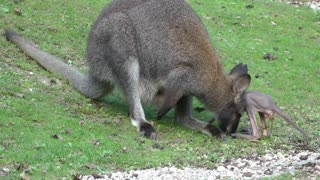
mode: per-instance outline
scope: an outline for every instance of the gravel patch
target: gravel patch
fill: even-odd
[[[188,167],[182,169],[174,167],[165,167],[140,170],[133,170],[125,172],[112,172],[105,175],[101,175],[98,179],[96,176],[80,176],[79,179],[86,180],[102,179],[107,180],[116,180],[120,179],[135,180],[144,180],[148,179],[157,180],[200,180],[223,179],[253,179],[265,177],[271,177],[285,173],[290,173],[293,175],[298,171],[304,171],[306,175],[305,179],[320,179],[320,152],[300,151],[301,152],[291,151],[285,154],[278,152],[273,154],[269,153],[262,156],[256,154],[243,158],[235,158],[223,163],[218,164],[217,168],[212,169]]]
[[[297,7],[303,6],[307,6],[314,10],[315,11],[320,11],[320,0],[311,0],[307,1],[295,0],[278,0],[282,2],[284,1],[288,3],[289,4],[293,5]]]

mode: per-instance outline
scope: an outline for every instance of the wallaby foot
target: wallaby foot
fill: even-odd
[[[255,141],[256,142],[261,139],[261,137],[257,137],[252,135],[243,134],[239,133],[234,133],[230,135],[235,138],[239,138],[246,139],[250,141]]]
[[[213,137],[217,137],[222,139],[225,140],[226,138],[225,134],[218,128],[210,124],[209,124],[203,129],[205,130],[204,133],[208,135]]]
[[[212,125],[205,122],[199,121],[193,118],[192,115],[192,97],[190,96],[183,96],[178,102],[176,105],[175,109],[176,117],[175,122],[184,126],[191,129],[198,131],[211,137],[218,137],[222,139],[226,139],[224,134],[219,128],[212,126]]]
[[[155,140],[157,139],[157,135],[155,130],[153,126],[151,124],[147,123],[143,123],[140,128],[139,130],[141,135],[144,137],[150,138],[151,140]]]

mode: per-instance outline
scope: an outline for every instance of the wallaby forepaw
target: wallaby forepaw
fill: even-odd
[[[260,140],[260,137],[258,137],[251,135],[244,134],[238,133],[234,133],[230,135],[234,138],[240,138],[255,142],[259,142],[257,141]]]
[[[208,124],[205,128],[205,130],[209,132],[209,135],[213,137],[217,137],[223,140],[227,140],[224,138],[226,138],[225,134],[218,128],[210,124]]]
[[[141,135],[144,137],[150,138],[151,140],[155,140],[157,139],[157,135],[155,130],[153,126],[151,124],[147,123],[143,123],[140,128],[140,130],[139,130]]]
[[[252,129],[248,128],[243,128],[245,129],[242,129],[241,128],[240,133],[248,135],[252,135]]]

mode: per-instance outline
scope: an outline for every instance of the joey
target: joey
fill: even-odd
[[[237,137],[243,138],[251,140],[256,140],[261,138],[260,134],[257,127],[257,121],[255,115],[257,112],[260,116],[262,127],[262,136],[271,136],[266,123],[266,118],[269,118],[272,122],[274,118],[274,114],[278,114],[280,116],[289,124],[301,133],[304,137],[306,142],[308,142],[309,138],[305,132],[293,121],[284,113],[282,112],[273,100],[271,96],[260,92],[254,91],[244,93],[243,97],[237,107],[227,109],[227,110],[223,111],[226,116],[226,117],[221,116],[216,117],[220,122],[222,131],[226,131],[230,125],[230,132],[232,136]],[[236,133],[237,128],[243,111],[247,113],[251,125],[252,131],[252,135],[248,135]]]

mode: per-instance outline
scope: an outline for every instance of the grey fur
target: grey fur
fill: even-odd
[[[6,30],[5,34],[7,38],[48,70],[67,79],[73,87],[89,98],[98,98],[110,92],[114,85],[118,85],[127,97],[130,111],[131,122],[137,128],[139,132],[151,138],[156,138],[155,128],[145,119],[142,102],[148,102],[158,95],[164,95],[164,103],[159,110],[158,117],[162,117],[172,108],[176,108],[176,122],[211,136],[216,135],[218,130],[208,124],[192,118],[192,96],[196,97],[205,104],[208,109],[215,113],[235,102],[250,84],[250,77],[242,65],[236,67],[229,76],[225,74],[219,58],[211,44],[207,31],[197,15],[184,0],[115,0],[103,10],[91,29],[88,40],[86,57],[89,70],[87,76],[83,75],[59,59],[40,50],[31,43],[13,32]]]

